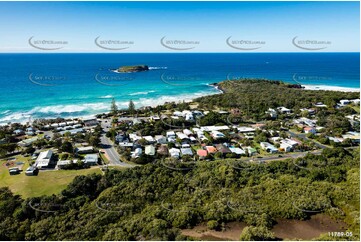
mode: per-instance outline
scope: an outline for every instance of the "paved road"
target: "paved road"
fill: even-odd
[[[253,159],[253,160],[263,162],[276,160],[280,160],[292,158],[293,159],[300,158],[305,156],[309,153],[311,153],[315,155],[318,155],[322,153],[322,150],[317,150],[313,151],[300,152],[288,154],[282,154],[282,155],[280,158],[277,154],[277,156],[272,156],[260,158],[250,158],[250,160]]]
[[[134,165],[127,163],[121,161],[118,153],[114,147],[114,145],[112,141],[108,138],[107,138],[105,134],[109,129],[110,128],[106,128],[112,124],[108,123],[111,121],[109,120],[106,121],[108,122],[103,121],[101,122],[101,126],[103,129],[105,133],[103,133],[100,140],[101,140],[101,144],[104,146],[103,150],[108,158],[110,163],[110,165],[126,167],[134,167]]]

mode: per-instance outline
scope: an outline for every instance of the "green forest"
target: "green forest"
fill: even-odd
[[[335,148],[324,149],[321,155],[308,155],[302,159],[275,161],[264,164],[256,164],[244,163],[236,160],[202,161],[186,169],[174,169],[161,163],[156,163],[129,169],[108,171],[103,175],[79,176],[59,195],[31,198],[24,200],[20,197],[12,194],[8,188],[0,188],[0,240],[183,240],[192,239],[181,235],[180,228],[190,228],[205,221],[210,229],[222,229],[225,223],[232,221],[242,221],[249,225],[240,238],[247,240],[276,239],[270,231],[277,218],[305,220],[315,213],[323,213],[345,221],[353,235],[350,240],[359,240],[359,149],[349,150]],[[318,239],[339,239],[324,235]]]
[[[301,114],[300,109],[314,107],[314,104],[321,102],[329,107],[327,109],[331,109],[342,99],[353,99],[360,98],[359,92],[351,92],[323,91],[305,90],[297,85],[289,84],[279,81],[274,81],[258,79],[246,79],[242,80],[224,81],[215,85],[225,93],[197,98],[195,101],[199,103],[201,108],[212,109],[216,107],[229,109],[230,108],[238,108],[242,113],[242,117],[246,119],[251,119],[257,121],[267,119],[267,114],[265,113],[268,109],[283,106],[289,108],[296,114]],[[348,114],[357,113],[353,110],[345,110],[346,108],[339,110],[339,111],[346,115]],[[333,110],[329,115],[337,111]]]

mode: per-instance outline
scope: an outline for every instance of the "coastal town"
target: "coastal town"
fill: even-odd
[[[318,102],[298,110],[293,110],[283,106],[279,107],[269,107],[265,114],[266,119],[260,122],[251,122],[247,120],[243,120],[241,111],[236,108],[225,110],[210,110],[200,109],[197,103],[167,103],[160,107],[143,107],[136,110],[131,100],[128,109],[119,111],[114,99],[110,106],[111,112],[97,115],[89,118],[81,118],[65,119],[61,118],[37,120],[24,124],[12,123],[1,127],[0,154],[2,158],[2,172],[6,167],[8,175],[35,176],[42,172],[65,170],[78,170],[99,168],[103,173],[106,169],[127,168],[150,163],[159,163],[170,169],[178,169],[179,165],[184,168],[203,160],[210,162],[214,160],[235,160],[260,164],[270,161],[291,158],[300,159],[310,153],[319,155],[323,149],[329,147],[338,147],[351,148],[358,147],[360,142],[360,116],[358,112],[344,117],[349,123],[342,125],[348,128],[331,130],[327,127],[323,127],[315,115],[328,107],[324,103]],[[358,109],[361,99],[341,99],[333,109],[341,108]]]

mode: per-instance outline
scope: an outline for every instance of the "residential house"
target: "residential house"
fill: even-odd
[[[133,142],[135,142],[143,138],[141,137],[143,136],[139,136],[135,133],[131,133],[130,135],[129,133],[129,139]]]
[[[156,140],[151,136],[143,136],[143,137],[148,143],[152,144],[156,142]]]
[[[195,137],[191,136],[189,138],[192,143],[196,143],[197,141],[197,139]]]
[[[169,155],[169,153],[167,145],[162,144],[158,149],[157,152],[159,154],[165,156]]]
[[[115,137],[115,141],[119,143],[125,141],[126,140],[126,136],[124,132],[119,132]]]
[[[269,115],[270,117],[274,119],[275,118],[277,118],[277,114],[276,110],[275,110],[271,108],[269,108],[267,112],[266,110],[265,113]]]
[[[165,136],[161,135],[155,135],[155,139],[157,143],[162,144],[166,144],[167,142],[167,140]]]
[[[12,132],[16,135],[21,135],[25,133],[23,130],[19,129],[15,130]]]
[[[149,145],[145,146],[145,154],[147,155],[154,156],[155,154],[155,147],[152,145]]]
[[[350,100],[352,103],[357,105],[360,104],[360,99],[354,99]]]
[[[19,167],[13,167],[9,168],[9,174],[12,175],[16,175],[20,173],[20,171]]]
[[[286,152],[291,152],[293,148],[293,146],[287,143],[283,142],[281,143],[280,144],[280,150]]]
[[[251,156],[256,155],[258,153],[256,149],[252,147],[249,146],[247,147],[246,148],[248,152],[248,155]]]
[[[130,142],[121,142],[118,144],[121,148],[122,147],[132,148],[134,145],[134,143]]]
[[[340,100],[341,107],[342,106],[344,106],[350,104],[351,102],[352,101],[346,99],[344,100]]]
[[[25,134],[29,136],[31,136],[35,135],[35,131],[34,128],[30,127],[29,127],[27,128],[26,129]]]
[[[176,140],[176,135],[174,131],[167,131],[166,135],[168,142],[175,142]]]
[[[185,141],[189,140],[189,137],[183,133],[179,132],[176,133],[176,134],[179,139],[183,141]]]
[[[218,131],[227,130],[231,129],[227,126],[203,126],[199,128],[201,129],[199,130],[209,132],[214,131]]]
[[[38,140],[38,137],[36,136],[28,139],[25,139],[17,143],[19,146],[23,147],[27,147],[29,146],[37,140]]]
[[[226,136],[224,134],[218,131],[211,131],[211,135],[210,133],[211,137],[213,137],[215,139],[223,138]]]
[[[87,119],[83,119],[82,121],[86,127],[90,127],[98,125],[99,122],[98,121],[96,118],[85,118]]]
[[[39,169],[37,167],[31,166],[27,168],[25,172],[25,175],[28,176],[34,176],[38,175],[39,171]]]
[[[183,148],[179,149],[181,150],[181,156],[187,155],[192,156],[193,156],[193,153],[191,148]]]
[[[213,146],[207,146],[205,147],[207,151],[209,154],[216,153],[217,151],[217,149]]]
[[[193,110],[192,113],[194,117],[198,118],[199,116],[199,118],[204,116],[204,115],[201,111],[195,110]]]
[[[217,144],[216,147],[217,150],[223,154],[227,154],[232,152],[231,151],[228,147],[223,144]]]
[[[161,120],[159,119],[161,118],[157,115],[153,115],[155,116],[151,116],[150,119],[150,120],[155,121]]]
[[[349,139],[354,143],[360,143],[360,132],[348,132],[344,135],[342,135],[343,139]]]
[[[302,112],[306,112],[310,115],[313,115],[317,112],[316,111],[315,109],[301,108],[300,111]]]
[[[277,153],[278,151],[278,149],[274,146],[271,144],[267,142],[260,142],[260,145],[262,149],[270,153]]]
[[[278,107],[277,109],[279,113],[284,114],[290,114],[291,113],[291,109],[289,109],[285,107]]]
[[[240,126],[242,127],[237,127],[238,132],[241,133],[245,133],[254,132],[257,130],[255,129],[250,127]]]
[[[250,126],[255,129],[261,129],[261,130],[265,128],[266,126],[266,124],[262,123],[257,123]]]
[[[315,127],[307,126],[303,128],[304,131],[307,135],[309,133],[316,134],[317,131],[316,131]]]
[[[245,155],[245,151],[243,149],[239,148],[233,148],[231,147],[229,148],[231,152],[236,154],[240,156],[241,155]]]
[[[68,165],[75,163],[77,163],[77,160],[59,160],[57,163],[57,167],[60,169],[62,169]]]
[[[93,166],[98,164],[98,154],[87,154],[86,156],[85,154],[84,163],[85,165],[89,166]]]
[[[314,104],[315,107],[321,108],[325,108],[328,106],[326,105],[321,102],[316,102],[318,103]]]
[[[175,148],[171,148],[170,150],[169,148],[169,153],[171,157],[175,158],[179,158],[180,156],[180,151],[181,153],[180,149]]]
[[[85,147],[77,147],[75,150],[77,154],[86,154],[93,153],[94,151],[94,150],[93,146],[87,146]]]
[[[136,158],[140,157],[140,156],[142,153],[142,149],[140,148],[135,148],[135,149],[132,153],[131,151],[131,156],[132,158]]]
[[[193,135],[193,132],[192,131],[188,129],[184,129],[183,132],[184,134],[188,136]]]
[[[42,168],[48,168],[53,162],[52,157],[53,159],[53,154],[52,150],[48,150],[46,151],[40,152],[40,153],[35,162],[35,166],[41,169]]]
[[[204,158],[207,157],[208,153],[207,150],[205,150],[199,149],[198,151],[197,149],[197,154],[200,158]]]

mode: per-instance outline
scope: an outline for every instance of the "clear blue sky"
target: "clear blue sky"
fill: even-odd
[[[295,47],[292,43],[292,39],[297,36],[299,40],[315,40],[332,42],[323,51],[335,52],[340,51],[359,51],[360,40],[359,11],[359,2],[0,2],[0,52],[45,52],[29,46],[28,40],[32,35],[35,39],[60,40],[69,42],[58,52],[110,52],[100,48],[94,44],[94,40],[98,35],[103,39],[130,41],[134,42],[129,49],[118,52],[178,52],[166,48],[160,44],[160,39],[164,36],[168,39],[199,41],[190,52],[241,52],[226,45],[226,39],[231,36],[235,40],[265,41],[260,48],[254,51],[269,52],[293,52],[306,51]]]

